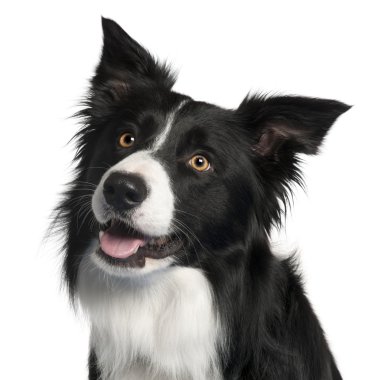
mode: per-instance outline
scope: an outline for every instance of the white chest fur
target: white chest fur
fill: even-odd
[[[152,379],[157,380],[212,380],[220,379],[216,349],[221,336],[218,317],[213,307],[211,290],[207,280],[199,269],[180,267],[171,267],[142,276],[131,278],[121,278],[108,276],[88,263],[82,263],[80,271],[80,297],[82,305],[89,316],[92,325],[91,338],[91,345],[95,350],[99,364],[102,368],[103,379],[116,380]]]

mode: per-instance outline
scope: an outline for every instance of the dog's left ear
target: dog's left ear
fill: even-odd
[[[297,153],[316,154],[326,134],[331,126],[340,115],[348,110],[350,106],[340,102],[333,100],[291,96],[279,96],[269,97],[256,95],[246,98],[238,108],[237,115],[243,128],[246,140],[251,148],[251,153],[255,167],[260,179],[260,185],[257,189],[257,193],[264,199],[259,202],[266,206],[262,209],[258,208],[258,216],[268,232],[273,224],[280,225],[282,213],[286,211],[287,206],[291,199],[289,182],[293,182],[303,186],[303,181],[301,175]]]
[[[247,97],[243,102],[242,102],[237,111],[241,118],[243,118],[245,126],[252,138],[252,147],[254,154],[261,158],[273,161],[278,161],[296,153],[316,154],[326,134],[331,126],[340,115],[345,112],[351,107],[341,102],[333,100],[292,96],[276,96],[272,97],[258,96]]]

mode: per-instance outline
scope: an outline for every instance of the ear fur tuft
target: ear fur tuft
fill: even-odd
[[[274,157],[281,153],[286,149],[295,153],[316,154],[325,136],[332,125],[339,116],[351,108],[351,107],[341,102],[333,100],[294,96],[281,96],[269,97],[257,95],[245,99],[239,107],[238,111],[244,119],[246,127],[250,132],[254,140],[253,149],[257,154],[266,157]]]

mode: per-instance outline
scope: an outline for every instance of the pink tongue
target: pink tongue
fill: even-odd
[[[117,258],[126,258],[132,255],[136,250],[140,246],[145,244],[144,240],[142,239],[120,235],[118,235],[105,231],[100,240],[101,249],[102,249],[104,253],[112,257]]]

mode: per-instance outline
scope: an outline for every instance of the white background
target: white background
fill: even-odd
[[[127,32],[161,58],[170,60],[181,73],[175,89],[196,98],[228,107],[236,107],[248,91],[256,90],[335,98],[355,106],[338,120],[327,139],[320,156],[306,161],[307,194],[297,191],[295,206],[287,222],[287,229],[274,237],[276,250],[282,254],[295,247],[300,247],[300,258],[308,295],[322,323],[344,379],[360,379],[363,375],[364,345],[365,339],[364,280],[365,250],[363,241],[365,208],[364,203],[364,87],[364,18],[359,1],[273,1],[263,2],[165,1],[130,1],[126,3],[122,1],[103,1],[102,5],[91,1],[10,1],[2,3],[0,28],[1,48],[0,92],[1,116],[1,259],[0,272],[1,308],[0,340],[1,374],[2,379],[86,379],[87,329],[85,322],[70,310],[65,293],[60,290],[58,244],[52,241],[42,245],[42,238],[47,227],[49,214],[71,172],[72,145],[65,146],[77,128],[75,120],[67,118],[77,110],[76,105],[83,95],[98,59],[101,47],[100,14],[115,19]]]

